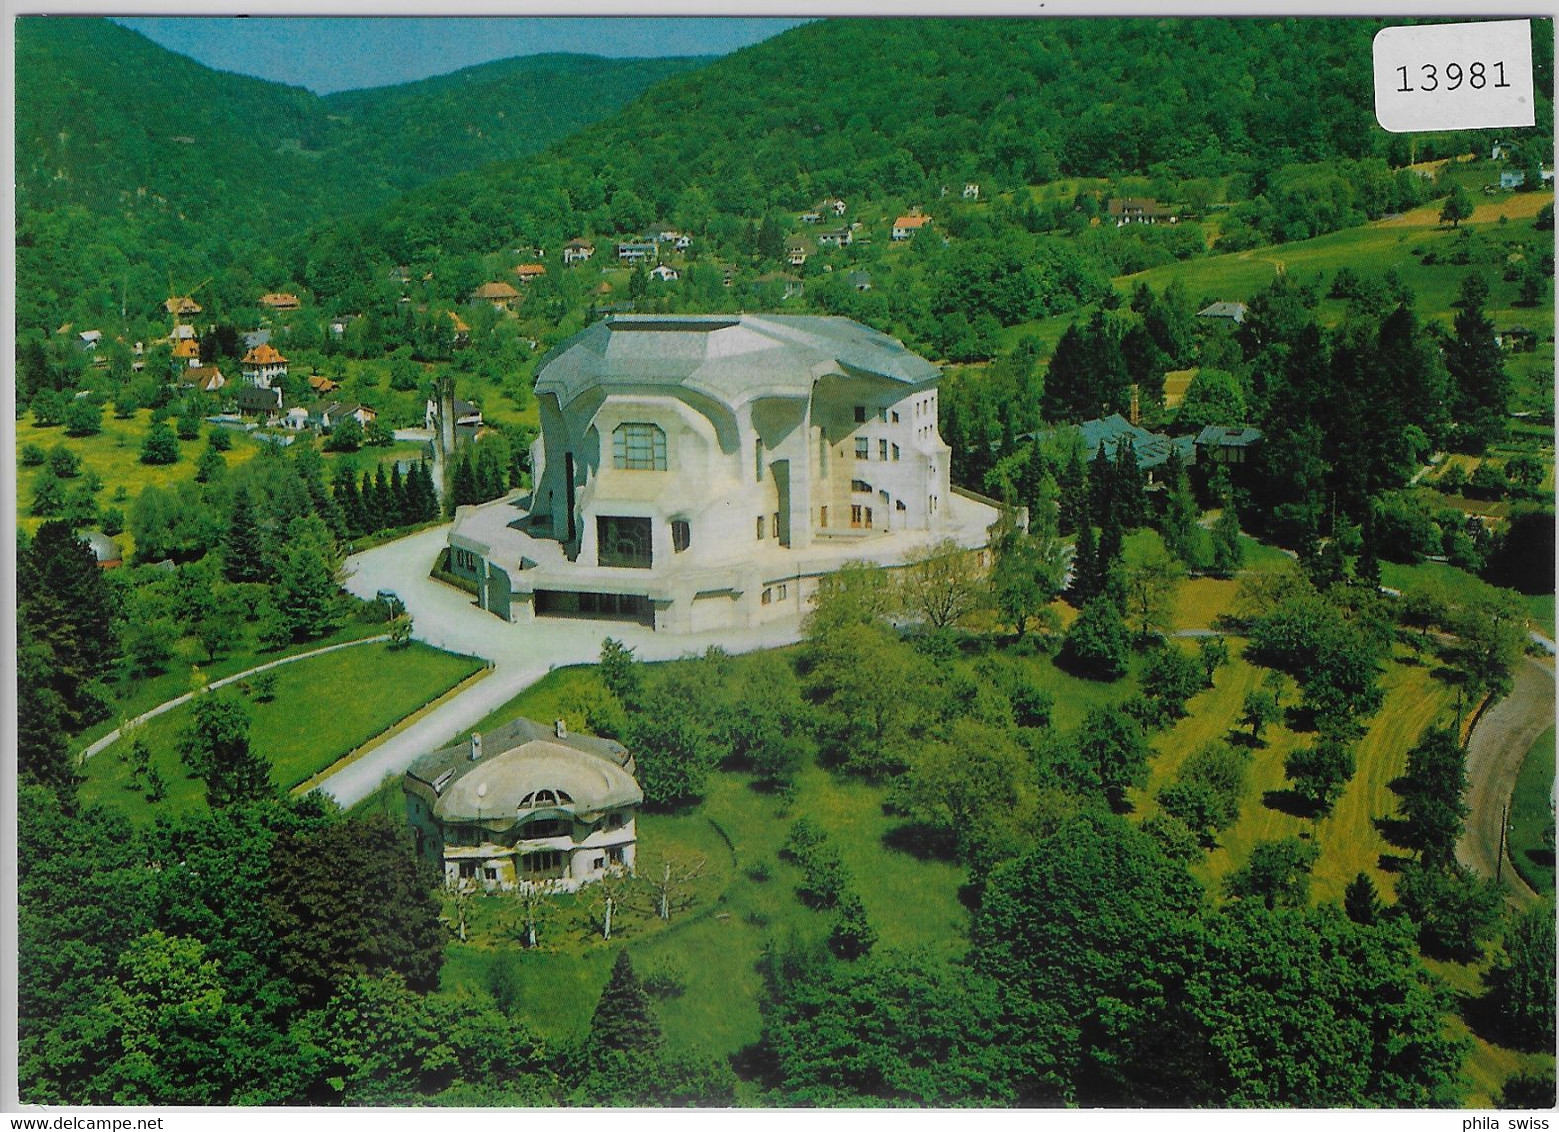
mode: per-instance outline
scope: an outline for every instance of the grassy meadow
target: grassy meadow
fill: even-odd
[[[263,704],[240,688],[228,687],[211,694],[242,697],[251,716],[251,746],[271,762],[273,783],[284,790],[297,786],[483,668],[481,661],[415,644],[400,650],[380,641],[278,666],[274,698]],[[181,734],[189,724],[192,712],[187,704],[152,719],[85,762],[80,796],[84,804],[100,804],[128,812],[137,822],[154,820],[158,814],[178,814],[204,805],[204,784],[188,774],[176,749]],[[166,781],[166,797],[155,804],[130,784],[132,769],[127,758],[133,739],[143,739],[152,752],[151,763]]]

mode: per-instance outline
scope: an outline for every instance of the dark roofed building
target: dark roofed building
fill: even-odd
[[[1183,462],[1189,465],[1196,459],[1195,438],[1188,435],[1177,437],[1153,433],[1132,424],[1118,413],[1105,418],[1089,420],[1075,426],[1065,426],[1075,430],[1089,459],[1103,446],[1106,458],[1114,459],[1118,445],[1131,441],[1139,468],[1148,474],[1149,483],[1154,481],[1156,469],[1168,461],[1172,451],[1178,452]],[[1065,429],[1052,429],[1032,435],[1042,441],[1064,434]]]
[[[1204,427],[1194,440],[1198,454],[1204,454],[1222,465],[1241,464],[1246,462],[1252,449],[1261,442],[1263,435],[1259,430],[1246,426],[1238,427],[1210,425]]]
[[[447,881],[508,890],[525,883],[546,883],[569,891],[614,871],[631,871],[634,862],[636,809],[643,800],[631,754],[616,741],[570,733],[560,719],[549,728],[523,718],[423,756],[412,763],[403,781],[408,817],[420,855],[441,867]]]

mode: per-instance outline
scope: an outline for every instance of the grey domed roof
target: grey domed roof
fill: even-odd
[[[815,380],[828,374],[864,375],[913,386],[937,380],[941,371],[896,340],[846,318],[821,316],[737,315],[620,315],[595,324],[553,349],[539,367],[535,391],[555,394],[564,405],[596,385],[653,385],[686,386],[731,405],[758,396],[808,396]]]
[[[473,764],[471,769],[446,787],[435,807],[435,815],[445,822],[493,820],[539,809],[558,810],[585,817],[620,806],[639,804],[643,794],[633,777],[614,763],[558,743],[539,738]]]

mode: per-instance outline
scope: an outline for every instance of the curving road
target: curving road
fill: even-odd
[[[360,758],[324,779],[318,786],[347,808],[370,794],[388,777],[402,772],[418,756],[446,744],[556,667],[596,661],[604,638],[613,637],[632,647],[640,660],[664,660],[700,654],[712,644],[734,653],[789,644],[800,638],[799,618],[772,622],[755,629],[669,635],[626,623],[549,618],[526,624],[508,623],[477,607],[471,595],[427,576],[448,537],[448,523],[349,557],[344,566],[346,589],[368,600],[380,590],[395,591],[413,618],[413,637],[436,647],[485,659],[493,665],[490,673]]]
[[[1457,860],[1466,867],[1492,879],[1499,872],[1506,889],[1526,901],[1537,897],[1512,867],[1498,868],[1503,839],[1502,825],[1524,757],[1537,737],[1555,722],[1555,669],[1526,656],[1513,674],[1512,692],[1482,714],[1470,737],[1466,751],[1468,819],[1457,848]]]

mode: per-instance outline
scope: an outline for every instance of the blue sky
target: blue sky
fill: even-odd
[[[161,45],[211,67],[303,87],[321,93],[411,81],[500,58],[548,52],[567,52],[623,57],[724,54],[768,38],[805,20],[764,18],[368,18],[212,17],[198,18],[116,17],[116,22],[140,32]]]

